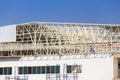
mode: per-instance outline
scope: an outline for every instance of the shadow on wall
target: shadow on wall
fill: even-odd
[[[2,57],[4,58],[0,58],[0,62],[5,61],[3,62],[8,61],[6,62],[11,61],[17,61],[21,59],[18,57],[12,58],[14,57],[8,58],[9,57],[6,58]]]

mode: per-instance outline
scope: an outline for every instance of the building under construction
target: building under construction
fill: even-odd
[[[118,24],[88,24],[72,23],[40,22],[30,22],[32,23],[28,23],[13,25],[4,26],[0,27],[0,80],[120,80],[120,29],[120,25]]]

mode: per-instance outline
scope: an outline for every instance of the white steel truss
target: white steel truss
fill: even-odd
[[[0,43],[0,57],[17,57],[26,56],[30,56],[37,55],[35,56],[48,55],[78,55],[93,54],[91,53],[98,54],[103,54],[115,52],[120,52],[120,25],[100,24],[88,24],[70,23],[56,23],[38,22],[34,22],[32,23],[18,24],[16,27],[16,42],[4,42]]]

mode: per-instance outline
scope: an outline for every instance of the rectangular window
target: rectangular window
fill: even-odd
[[[32,74],[32,67],[28,67],[28,74]]]
[[[76,72],[77,73],[82,73],[81,65],[78,65]]]
[[[3,73],[3,68],[0,68],[0,75],[4,74]]]
[[[12,75],[12,67],[8,67],[7,71],[9,76],[11,73]]]
[[[23,69],[23,67],[19,67],[19,74],[23,74],[24,67]]]
[[[0,75],[4,75],[2,74],[7,75],[11,75],[12,73],[12,67],[2,67],[4,68],[0,68]]]
[[[32,74],[36,74],[36,67],[32,67]]]
[[[77,71],[78,65],[73,65],[71,66],[72,68],[71,72],[72,70],[72,73],[77,73]]]
[[[60,73],[60,66],[56,66],[56,73]]]
[[[118,78],[120,78],[120,58],[116,59],[118,60],[118,62],[117,64],[114,65],[117,65],[118,69]]]
[[[47,66],[47,73],[50,73],[50,66]]]
[[[27,69],[29,68],[25,67],[24,68],[24,73],[22,74],[28,74],[27,70],[28,71]]]
[[[39,65],[37,68],[37,74],[41,74],[41,67]]]
[[[71,65],[67,65],[67,73],[71,73]]]
[[[45,74],[45,66],[42,66],[42,74]]]
[[[67,73],[81,73],[82,72],[81,69],[81,65],[67,65]]]
[[[52,73],[60,73],[60,66],[35,66],[31,67],[21,67],[17,68],[19,69],[18,73],[21,74],[39,74]],[[7,74],[11,74],[10,71],[12,71],[11,67],[10,69],[9,67],[9,73]],[[2,69],[1,68],[1,70],[2,70]],[[1,74],[2,74],[2,73],[1,72]]]
[[[5,75],[7,75],[7,67],[5,67],[3,73]]]
[[[54,71],[56,71],[56,67],[55,66],[51,66],[51,71],[49,72],[53,73],[57,73]]]

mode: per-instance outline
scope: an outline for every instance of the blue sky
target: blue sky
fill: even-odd
[[[120,0],[0,0],[0,26],[12,24],[17,24],[21,23],[37,21],[44,22],[64,22],[81,23],[91,23],[114,24],[120,24]]]

